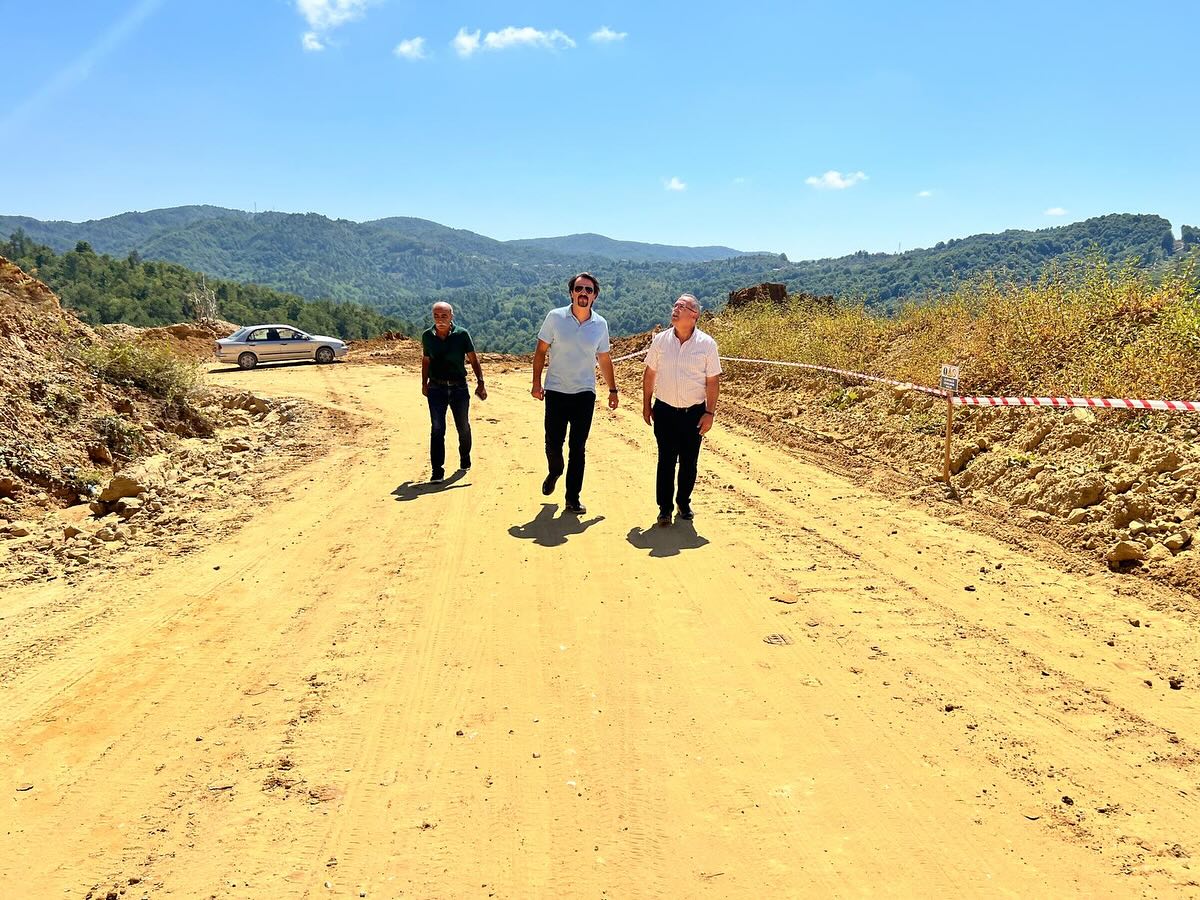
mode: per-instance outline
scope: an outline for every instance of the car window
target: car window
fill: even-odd
[[[296,332],[290,329],[280,329],[279,334],[281,340],[295,340],[300,338],[300,335]]]
[[[280,340],[280,335],[278,329],[268,329],[267,339],[270,341],[276,341]]]
[[[258,329],[251,332],[246,339],[249,341],[264,341],[268,339],[268,334],[267,329]]]

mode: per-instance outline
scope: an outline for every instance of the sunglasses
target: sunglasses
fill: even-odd
[[[595,294],[595,290],[593,286],[587,285],[577,285],[572,289],[577,293]]]

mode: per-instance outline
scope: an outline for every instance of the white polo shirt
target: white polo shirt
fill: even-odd
[[[548,313],[538,334],[538,339],[550,344],[550,359],[544,385],[546,390],[571,394],[596,391],[595,371],[598,353],[610,353],[609,329],[606,320],[593,310],[582,324],[573,315],[571,306],[553,309]]]
[[[722,374],[717,344],[713,338],[697,328],[686,342],[680,342],[673,327],[656,334],[647,353],[645,364],[655,372],[654,394],[659,400],[673,407],[685,408],[706,402],[706,379]]]

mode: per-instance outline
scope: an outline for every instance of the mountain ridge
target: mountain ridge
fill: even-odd
[[[1153,266],[1171,260],[1176,244],[1171,223],[1157,215],[1118,213],[1036,231],[1014,229],[941,241],[936,246],[897,254],[858,252],[841,257],[791,262],[782,254],[745,254],[718,259],[693,260],[687,254],[706,250],[624,242],[593,235],[502,241],[419,218],[392,217],[361,223],[309,213],[248,212],[192,205],[83,223],[45,223],[25,217],[0,217],[0,235],[15,227],[37,242],[64,249],[84,240],[101,253],[170,261],[217,278],[266,286],[308,298],[358,302],[412,323],[426,321],[433,300],[450,300],[483,349],[524,353],[548,308],[564,303],[566,279],[579,270],[594,271],[603,286],[600,306],[615,334],[636,333],[664,320],[666,305],[685,289],[697,295],[708,309],[720,307],[731,290],[765,281],[785,282],[793,292],[837,296],[887,310],[988,274],[1004,279],[1030,282],[1047,268],[1094,254],[1108,261]],[[619,259],[611,256],[653,250],[675,258]]]

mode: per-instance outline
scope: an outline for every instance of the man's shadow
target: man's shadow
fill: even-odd
[[[410,501],[426,495],[440,493],[450,489],[467,487],[467,484],[455,484],[466,476],[466,471],[461,469],[456,471],[440,483],[422,482],[414,482],[408,481],[401,484],[390,493],[395,496],[397,501]]]
[[[636,548],[650,551],[650,557],[667,557],[677,555],[684,550],[698,549],[709,543],[708,539],[698,534],[695,529],[693,522],[677,519],[674,525],[666,527],[654,525],[644,529],[636,527],[630,530],[627,536],[627,541]]]
[[[508,530],[511,536],[521,539],[532,539],[536,545],[548,547],[560,546],[566,542],[569,536],[583,533],[589,527],[603,521],[603,515],[584,521],[580,516],[564,512],[556,517],[557,504],[545,503],[535,518],[525,525],[514,525]]]

